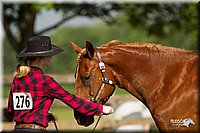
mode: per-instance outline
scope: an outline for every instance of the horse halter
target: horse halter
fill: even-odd
[[[115,86],[112,80],[108,80],[108,79],[105,72],[105,65],[102,61],[101,56],[97,48],[96,47],[94,48],[97,54],[97,57],[99,61],[99,67],[103,77],[102,78],[102,83],[99,90],[98,91],[97,95],[95,97],[91,98],[92,103],[93,102],[97,102],[99,99],[100,95],[101,95],[104,88],[106,84],[108,84],[114,86]],[[104,101],[106,102],[109,98],[108,96]]]

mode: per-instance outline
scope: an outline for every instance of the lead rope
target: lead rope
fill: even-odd
[[[49,120],[47,121],[52,122],[53,122],[57,132],[59,132],[58,129],[54,115],[52,113],[48,113],[48,116],[47,116]]]
[[[101,117],[102,117],[103,113],[99,116],[99,117],[92,131],[92,133],[93,133],[97,126],[99,122]]]
[[[52,122],[54,122],[54,126],[55,126],[57,132],[59,132],[58,129],[57,125],[55,120]]]

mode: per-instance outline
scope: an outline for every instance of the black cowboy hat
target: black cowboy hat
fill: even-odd
[[[26,47],[16,56],[17,58],[32,57],[39,57],[52,56],[57,54],[63,51],[62,49],[52,44],[51,45],[51,41],[50,37],[46,36],[35,36],[28,39],[27,43],[27,47]]]

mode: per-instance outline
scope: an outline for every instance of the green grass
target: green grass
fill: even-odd
[[[57,117],[55,118],[58,120],[75,120],[73,112],[73,109],[66,105],[67,106],[59,106],[61,107],[57,106],[52,106],[49,111],[49,113],[54,113],[52,114]],[[99,117],[95,116],[95,120],[96,119]]]
[[[60,107],[56,106],[54,106],[50,108],[49,113],[53,113],[54,116],[56,116],[56,119],[61,120],[73,120],[74,119],[73,110],[72,108],[69,108],[69,106],[64,106]]]

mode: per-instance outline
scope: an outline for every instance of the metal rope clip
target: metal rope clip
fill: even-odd
[[[105,70],[105,66],[103,62],[100,62],[99,65],[100,70]]]

